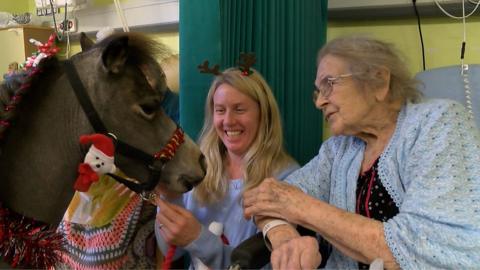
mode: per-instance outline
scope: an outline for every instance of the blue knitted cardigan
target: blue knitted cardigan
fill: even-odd
[[[399,115],[395,132],[379,160],[379,178],[399,209],[399,214],[383,223],[385,239],[398,264],[404,269],[422,269],[445,268],[457,269],[476,268],[480,267],[480,136],[479,131],[463,106],[453,101],[436,99],[417,104],[408,103],[402,109]],[[286,181],[299,187],[310,195],[350,212],[355,212],[355,192],[366,143],[356,137],[348,136],[337,136],[329,139],[321,147],[318,155],[302,168],[289,176]],[[357,263],[334,248],[325,268],[338,269],[349,269],[358,268]]]

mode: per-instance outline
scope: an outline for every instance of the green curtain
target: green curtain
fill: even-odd
[[[207,59],[212,63],[221,63],[220,23],[219,0],[180,0],[180,18],[179,22],[180,50],[180,122],[182,127],[191,138],[196,139],[202,127],[204,112],[204,105],[209,86],[213,78],[210,76],[199,73],[197,66]]]
[[[326,35],[327,0],[181,0],[180,5],[180,32],[181,78],[181,122],[188,134],[196,137],[202,125],[203,105],[208,86],[212,79],[198,78],[204,75],[188,73],[205,59],[209,59],[211,63],[220,63],[222,69],[236,65],[241,52],[255,52],[258,62],[253,66],[262,73],[272,88],[277,99],[282,114],[286,146],[290,154],[302,164],[311,159],[318,151],[322,138],[322,115],[314,107],[311,99],[316,70],[316,52],[324,44]],[[192,85],[194,81],[199,84]]]

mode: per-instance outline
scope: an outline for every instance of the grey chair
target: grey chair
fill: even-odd
[[[446,98],[455,100],[464,105],[471,114],[475,120],[478,129],[480,126],[480,64],[472,64],[468,65],[464,65],[463,72],[461,65],[437,68],[420,72],[416,75],[416,79],[420,81],[419,90],[423,93],[426,98]]]

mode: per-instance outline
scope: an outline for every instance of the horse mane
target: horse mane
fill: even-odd
[[[156,59],[163,59],[172,55],[172,51],[167,46],[148,37],[139,33],[130,32],[126,33],[116,33],[109,36],[94,45],[93,48],[104,48],[114,40],[120,38],[124,37],[128,38],[128,45],[129,49],[128,56],[128,62],[135,65],[139,65],[149,63]]]
[[[1,144],[9,128],[17,116],[17,108],[23,100],[27,97],[29,92],[34,91],[34,89],[38,89],[52,69],[58,68],[60,62],[57,57],[53,56],[42,60],[37,67],[24,70],[9,77],[0,86],[0,155],[1,153]],[[143,64],[150,64],[150,68],[159,67],[155,59],[163,59],[172,55],[172,51],[167,46],[148,37],[142,34],[129,32],[130,33],[119,33],[111,35],[94,45],[94,48],[103,48],[116,39],[124,37],[128,38],[128,58],[127,60],[130,64],[139,66]]]
[[[40,84],[50,72],[46,72],[58,67],[59,60],[55,57],[49,57],[40,62],[38,66],[27,70],[23,70],[7,78],[0,86],[0,146],[4,139],[8,129],[10,127],[17,116],[17,109],[33,89],[38,89]]]

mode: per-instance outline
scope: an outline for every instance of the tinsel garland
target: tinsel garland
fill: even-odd
[[[0,202],[0,254],[5,262],[9,263],[14,268],[18,267],[23,268],[33,268],[37,269],[41,268],[46,269],[53,268],[56,263],[60,261],[60,255],[59,251],[63,248],[64,240],[62,235],[49,225],[42,222],[37,221],[14,212],[4,207]]]
[[[46,269],[53,268],[57,262],[61,260],[60,252],[63,248],[64,242],[63,236],[48,224],[26,217],[11,210],[3,206],[0,201],[0,256],[14,268],[32,268],[37,269],[42,268]],[[37,53],[27,59],[26,63],[22,66],[28,73],[29,78],[41,71],[37,68],[41,60],[54,56],[59,50],[55,45],[55,36],[53,33],[46,44],[34,40],[34,44],[38,49]],[[17,94],[13,96],[11,102],[5,106],[4,111],[13,110],[20,100],[24,92],[30,88],[30,84],[26,83],[21,86],[21,90]],[[4,119],[0,120],[0,137],[3,131],[10,126],[10,122]]]

